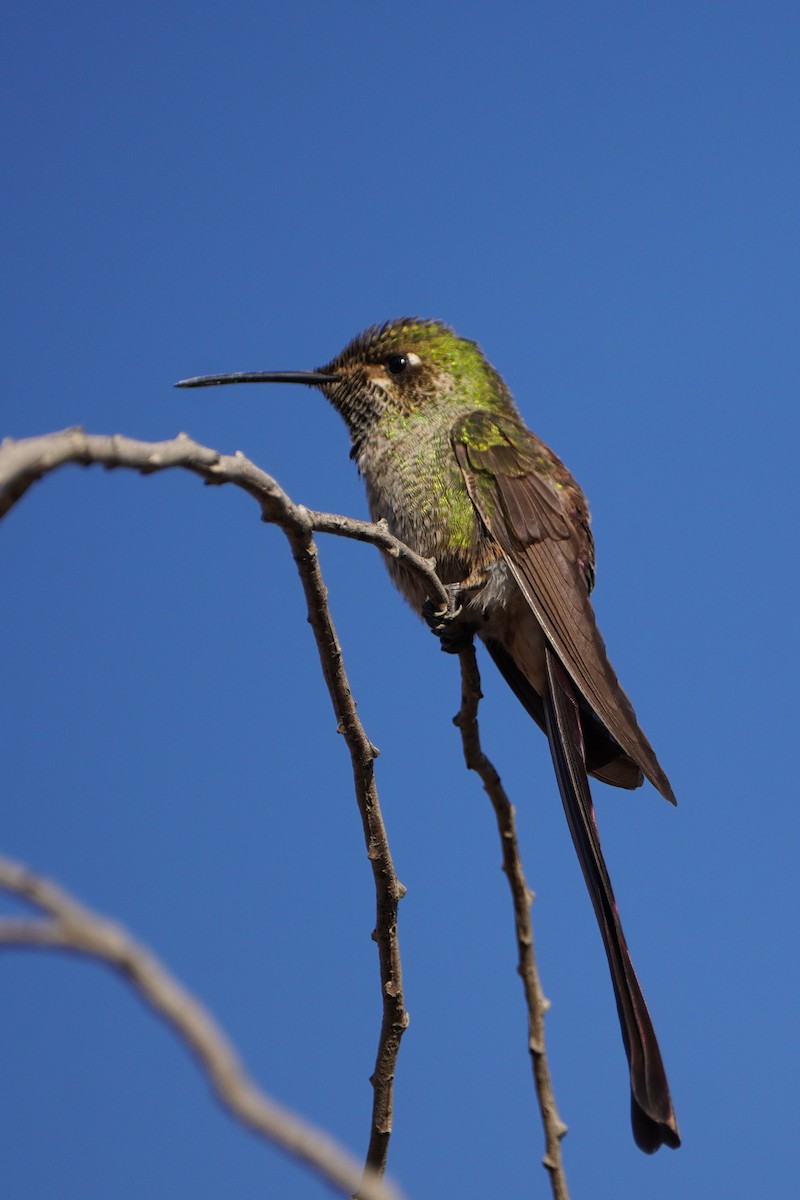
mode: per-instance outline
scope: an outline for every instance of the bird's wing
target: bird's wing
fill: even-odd
[[[672,789],[610,664],[589,597],[593,571],[593,550],[585,499],[566,468],[532,432],[512,418],[477,409],[456,420],[451,431],[452,443],[471,499],[487,531],[497,543],[508,566],[554,650],[585,701],[615,741],[669,801],[676,803]]]

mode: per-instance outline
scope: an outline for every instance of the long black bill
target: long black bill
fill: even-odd
[[[627,948],[599,839],[586,769],[584,745],[577,697],[570,676],[548,646],[545,650],[547,678],[544,700],[546,730],[567,820],[596,914],[607,955],[630,1072],[632,1128],[636,1144],[647,1153],[652,1153],[662,1144],[676,1149],[681,1143],[663,1063],[653,1027]]]
[[[310,386],[339,382],[343,378],[339,375],[313,371],[297,372],[289,371],[277,372],[246,372],[188,378],[177,382],[174,386],[181,388],[203,387],[235,383],[291,383],[306,384]]]

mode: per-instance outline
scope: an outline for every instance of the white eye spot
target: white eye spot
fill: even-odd
[[[412,352],[406,353],[395,353],[391,354],[385,359],[384,366],[387,372],[390,376],[397,377],[407,374],[421,364],[421,360],[418,355]]]

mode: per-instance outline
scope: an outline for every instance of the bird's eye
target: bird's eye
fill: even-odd
[[[409,364],[409,360],[407,356],[402,354],[392,354],[385,361],[386,368],[391,375],[398,376],[405,372],[408,368]]]

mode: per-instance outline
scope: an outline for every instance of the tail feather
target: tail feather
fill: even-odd
[[[590,774],[612,785],[627,789],[638,788],[643,782],[643,774],[638,764],[631,759],[614,740],[580,695],[578,694],[587,770]],[[543,699],[529,681],[512,656],[496,638],[484,635],[485,644],[495,663],[525,709],[542,730],[546,732]]]
[[[609,965],[630,1073],[633,1135],[637,1145],[645,1152],[652,1153],[663,1144],[676,1149],[681,1143],[667,1080],[656,1037],[625,941],[607,869],[602,854],[589,786],[578,698],[572,680],[548,645],[545,650],[547,678],[544,700],[545,726],[564,807],[571,834],[597,917]]]

